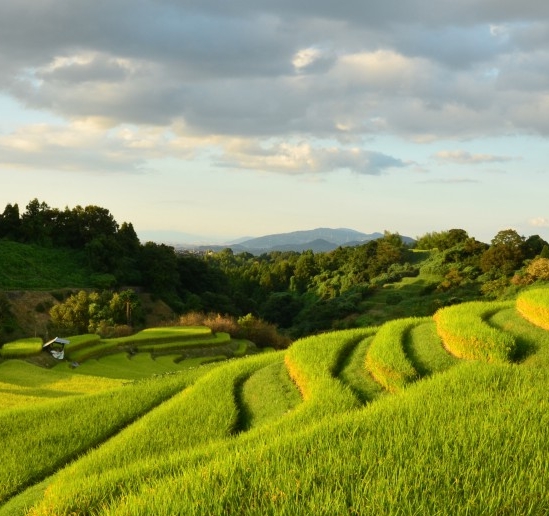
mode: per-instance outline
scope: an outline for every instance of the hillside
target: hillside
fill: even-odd
[[[19,409],[0,408],[0,420],[5,436],[0,456],[0,515],[98,514],[102,515],[245,514],[546,514],[549,510],[546,476],[549,361],[549,287],[525,289],[515,300],[504,302],[472,302],[444,308],[433,317],[396,319],[381,326],[335,332],[301,339],[286,350],[192,369],[120,386],[139,367],[141,377],[164,366],[143,355],[138,361],[117,357],[118,378],[112,377],[112,367],[103,366],[110,376],[102,378],[101,361],[92,368],[96,388],[62,364],[43,374],[39,383],[21,369],[22,362],[13,359],[0,364],[5,393],[23,389]],[[50,401],[26,405],[23,396],[48,396]],[[69,383],[82,382],[80,392],[67,393]]]
[[[88,265],[85,252],[68,249],[50,248],[41,246],[16,242],[0,238],[0,289],[19,290],[93,287],[99,278]]]

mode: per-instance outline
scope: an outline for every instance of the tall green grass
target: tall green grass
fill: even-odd
[[[365,514],[395,515],[440,514],[546,514],[549,510],[549,495],[546,489],[546,479],[549,472],[548,402],[545,386],[549,379],[547,370],[469,362],[460,364],[445,373],[414,384],[397,396],[386,396],[360,410],[336,414],[313,425],[271,435],[269,439],[237,439],[235,446],[176,463],[172,462],[149,472],[149,476],[134,483],[128,477],[124,488],[111,487],[111,494],[94,506],[85,505],[86,499],[72,505],[61,504],[63,485],[58,481],[48,489],[47,496],[32,514],[65,514],[70,513],[121,516],[190,514],[197,515],[228,514],[256,515]],[[80,486],[72,486],[67,476],[64,485],[65,491],[81,496]]]
[[[87,376],[56,368],[50,370],[36,366],[22,360],[8,360],[0,363],[0,414],[3,409],[15,407],[21,407],[46,403],[51,400],[64,397],[95,393],[121,386],[122,381],[95,376]]]
[[[5,358],[23,358],[33,356],[41,353],[43,342],[41,338],[24,338],[13,342],[5,343],[0,350],[0,357]]]
[[[278,355],[270,353],[230,362],[212,370],[199,378],[195,384],[163,404],[121,432],[107,443],[57,475],[48,488],[47,495],[37,509],[37,514],[48,514],[51,509],[51,496],[63,512],[75,511],[79,514],[89,514],[97,510],[105,500],[126,488],[137,485],[156,471],[167,471],[186,467],[179,464],[175,467],[171,455],[188,457],[193,451],[238,435],[241,431],[240,408],[236,403],[235,388],[256,370],[276,361]]]
[[[444,349],[442,341],[436,331],[436,325],[432,318],[425,318],[424,321],[411,328],[405,338],[404,348],[407,354],[420,376],[424,376],[444,371],[458,363],[458,359]]]
[[[197,468],[204,458],[241,446],[233,437],[240,436],[244,440],[269,440],[277,435],[300,428],[341,411],[348,411],[361,405],[352,392],[335,377],[342,363],[342,355],[350,351],[369,332],[364,330],[350,330],[297,341],[285,354],[289,353],[293,371],[300,380],[302,389],[306,384],[307,400],[269,425],[259,425],[252,431],[242,433],[242,407],[238,406],[235,388],[252,376],[254,372],[280,360],[278,353],[270,353],[229,362],[204,376],[194,385],[112,439],[105,445],[58,475],[49,487],[44,501],[39,504],[36,514],[48,514],[53,499],[61,512],[94,513],[105,499],[118,496],[127,490],[133,490],[159,472],[182,471],[189,467]]]
[[[185,386],[186,382],[182,375],[149,381],[91,395],[66,398],[35,406],[7,409],[0,412],[0,433],[2,440],[0,451],[0,503],[23,488],[53,473],[60,467],[92,447],[96,446],[123,428],[127,424],[163,401]]]
[[[408,384],[419,378],[418,373],[411,362],[404,349],[404,341],[409,331],[423,320],[418,318],[407,318],[388,322],[382,325],[374,337],[366,355],[366,367],[378,382],[385,388],[391,392],[398,392]]]
[[[493,362],[507,362],[514,359],[517,353],[517,343],[513,336],[487,324],[485,320],[498,311],[512,306],[512,302],[470,302],[444,308],[437,311],[434,317],[437,327],[437,331],[443,341],[445,346],[451,353],[460,358]]]
[[[80,346],[69,348],[67,355],[68,359],[79,362],[108,353],[129,350],[149,351],[156,350],[160,352],[172,351],[177,349],[225,344],[230,341],[230,337],[226,334],[213,335],[210,329],[206,327],[177,327],[150,328],[129,336],[108,339],[92,340]]]
[[[241,404],[243,429],[247,430],[251,428],[266,424],[287,414],[301,403],[302,399],[296,386],[291,380],[284,363],[283,353],[278,353],[278,360],[254,372],[243,384],[237,392],[239,396]]]
[[[524,318],[542,328],[549,331],[549,288],[538,288],[523,292],[517,297],[516,304],[516,308]]]

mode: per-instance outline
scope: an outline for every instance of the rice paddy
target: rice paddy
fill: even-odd
[[[0,430],[4,443],[0,456],[0,516],[37,515],[271,515],[350,514],[412,515],[548,514],[549,494],[547,487],[549,443],[549,331],[526,315],[520,298],[514,303],[466,303],[442,309],[433,317],[399,319],[376,327],[332,332],[300,339],[286,350],[215,362],[226,354],[185,358],[181,351],[193,338],[175,339],[181,346],[171,350],[169,336],[154,345],[167,351],[159,357],[154,351],[95,355],[72,369],[64,362],[49,370],[15,359],[0,362],[0,390],[7,401],[0,405]],[[544,304],[545,292],[534,299],[539,306]],[[206,349],[210,337],[201,335]]]

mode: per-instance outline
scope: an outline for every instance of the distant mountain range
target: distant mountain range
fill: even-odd
[[[382,233],[377,232],[368,234],[345,228],[319,228],[311,230],[305,230],[286,233],[275,234],[249,239],[240,239],[236,242],[224,244],[200,245],[176,244],[176,249],[190,249],[198,251],[205,251],[209,250],[218,251],[230,247],[235,253],[246,252],[256,255],[273,251],[293,251],[302,252],[308,250],[315,252],[327,252],[342,246],[353,246],[384,237]],[[413,238],[400,236],[405,243],[415,242]]]

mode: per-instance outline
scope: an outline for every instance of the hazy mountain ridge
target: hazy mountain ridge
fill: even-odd
[[[333,229],[331,228],[319,228],[311,230],[304,230],[287,233],[273,234],[251,239],[240,243],[243,247],[252,248],[271,248],[282,245],[301,245],[318,240],[323,240],[332,244],[341,245],[356,241],[366,241],[382,237],[382,233],[365,234],[352,229],[342,228]]]
[[[179,249],[192,249],[198,251],[219,251],[226,248],[231,248],[235,253],[246,252],[253,254],[260,254],[273,251],[291,251],[302,252],[308,250],[315,252],[328,252],[340,246],[354,246],[383,237],[383,233],[377,232],[368,234],[346,228],[318,228],[311,230],[303,230],[286,233],[272,234],[254,238],[239,240],[233,243],[205,245],[175,245]],[[412,243],[414,239],[402,235],[404,243]]]

